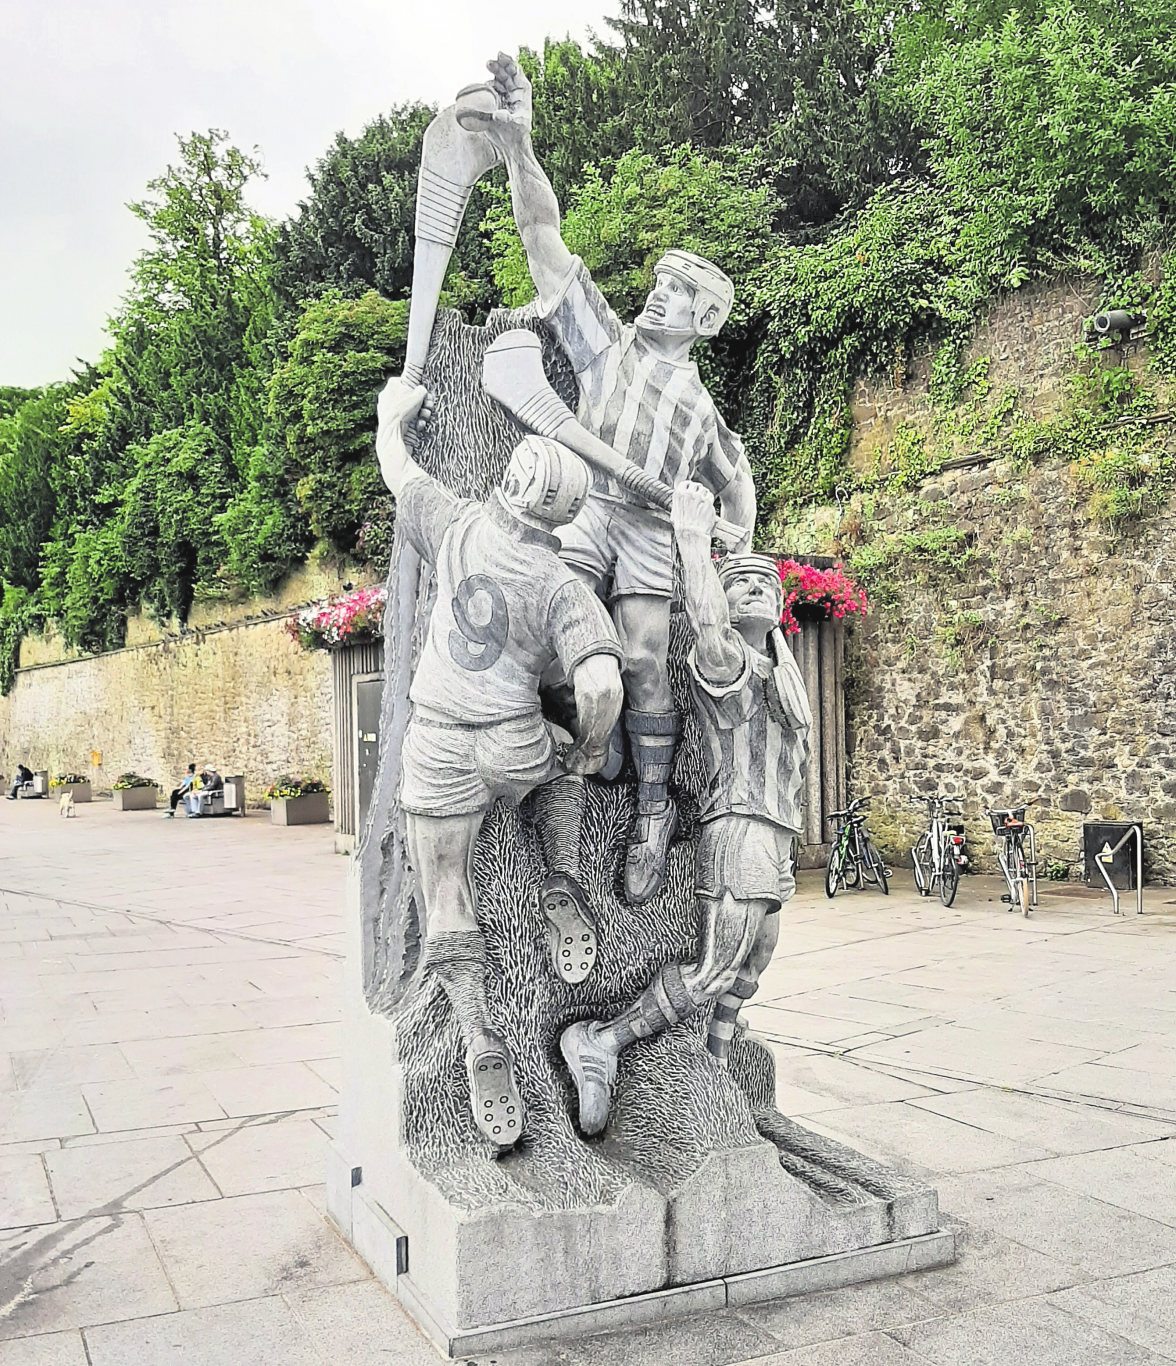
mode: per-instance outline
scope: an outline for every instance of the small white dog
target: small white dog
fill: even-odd
[[[72,792],[67,791],[61,795],[59,803],[59,809],[60,815],[64,818],[71,818],[76,817],[76,812],[74,800]]]

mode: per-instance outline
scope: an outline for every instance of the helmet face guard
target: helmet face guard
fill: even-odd
[[[663,255],[655,267],[655,273],[665,271],[673,274],[691,287],[694,295],[693,326],[700,336],[713,336],[720,330],[729,316],[734,300],[734,285],[728,276],[711,262],[693,253],[681,250],[671,250]]]
[[[585,462],[568,448],[550,439],[530,434],[515,447],[502,480],[502,493],[506,502],[514,511],[538,518],[551,525],[562,525],[572,521],[584,504],[591,486],[591,477]]]

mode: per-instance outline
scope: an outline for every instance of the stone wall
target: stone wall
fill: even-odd
[[[929,396],[930,355],[917,358],[903,374],[857,383],[850,460],[857,481],[838,506],[781,514],[770,534],[780,549],[836,555],[850,562],[876,547],[958,530],[965,538],[941,557],[897,554],[879,585],[867,623],[850,634],[848,743],[850,794],[871,796],[870,825],[889,857],[903,863],[926,818],[909,800],[914,794],[944,792],[961,800],[973,856],[986,871],[996,871],[985,808],[1034,797],[1041,866],[1066,865],[1076,878],[1084,819],[1142,820],[1150,878],[1176,883],[1176,501],[1112,531],[1094,520],[1069,456],[1012,459],[1007,438],[1017,423],[1054,418],[1066,408],[1069,377],[1090,364],[1124,364],[1154,390],[1161,410],[1172,410],[1176,396],[1148,371],[1146,345],[1096,361],[1082,347],[1083,320],[1092,313],[1098,289],[1078,279],[1021,291],[995,307],[965,352],[964,363],[987,357],[988,393],[965,395],[956,414],[936,413]],[[901,487],[888,478],[896,437],[915,433],[947,468]],[[1176,424],[1169,419],[1153,428],[1169,462],[1175,457]],[[1105,443],[1114,446],[1115,428],[1106,428]]]
[[[1143,820],[1150,876],[1176,882],[1176,551],[1176,505],[1147,520],[1137,533],[1110,543],[1075,506],[1075,485],[1067,466],[1038,469],[1014,480],[999,466],[941,475],[931,489],[935,502],[881,519],[892,530],[950,520],[970,537],[975,558],[961,581],[905,585],[900,603],[875,609],[854,642],[848,734],[851,793],[873,795],[871,827],[892,857],[907,853],[923,821],[907,800],[914,793],[944,792],[962,798],[973,853],[990,855],[991,840],[982,809],[1034,797],[1040,858],[1076,867],[1083,819]]]
[[[248,800],[260,803],[265,788],[283,774],[331,781],[331,664],[326,652],[305,652],[286,634],[283,624],[292,600],[308,601],[343,587],[338,572],[311,567],[294,577],[280,597],[260,603],[197,605],[187,631],[174,634],[139,618],[132,619],[127,638],[141,643],[95,657],[77,657],[51,632],[25,640],[14,690],[0,701],[0,772],[11,774],[19,761],[52,773],[75,771],[90,776],[97,791],[108,790],[120,773],[131,770],[155,779],[170,791],[190,761],[211,763],[222,773],[245,773]]]

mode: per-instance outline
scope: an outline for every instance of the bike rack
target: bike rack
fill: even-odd
[[[1119,894],[1105,867],[1131,838],[1135,837],[1136,881],[1136,906],[1137,914],[1143,914],[1143,864],[1142,857],[1143,833],[1141,824],[1133,824],[1109,852],[1101,852],[1095,855],[1095,862],[1113,898],[1114,915],[1120,914]]]

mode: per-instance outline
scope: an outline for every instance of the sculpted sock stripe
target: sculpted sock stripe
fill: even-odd
[[[660,976],[667,995],[680,1019],[689,1017],[697,1008],[697,1004],[692,998],[686,987],[680,965],[675,962],[667,963],[661,970]]]

